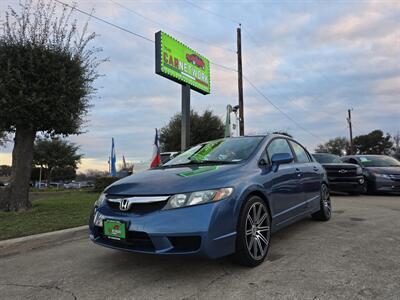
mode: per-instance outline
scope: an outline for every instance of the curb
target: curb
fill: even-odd
[[[64,242],[76,240],[88,237],[88,225],[78,227],[70,228],[62,230],[33,235],[17,238],[0,241],[0,257],[3,257],[17,254],[44,247],[53,246],[64,243]]]

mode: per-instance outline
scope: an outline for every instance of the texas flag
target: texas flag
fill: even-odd
[[[158,133],[157,129],[155,129],[156,133],[155,134],[155,138],[153,148],[153,152],[152,161],[150,167],[150,168],[154,168],[158,166],[161,162],[160,150],[159,145],[159,140]]]

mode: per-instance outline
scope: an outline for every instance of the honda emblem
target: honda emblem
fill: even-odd
[[[123,211],[127,211],[129,208],[129,200],[127,199],[122,199],[119,206],[120,206],[120,210]]]

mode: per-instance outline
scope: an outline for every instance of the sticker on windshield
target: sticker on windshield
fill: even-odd
[[[211,142],[203,146],[198,152],[191,156],[191,160],[196,161],[201,161],[206,159],[207,155],[215,149],[222,141],[223,140],[219,140],[215,142]]]
[[[363,162],[370,162],[370,160],[368,158],[364,157],[360,157],[360,161]]]
[[[212,166],[208,167],[200,167],[194,170],[190,171],[183,172],[178,174],[180,176],[184,177],[188,177],[198,175],[206,172],[215,171],[220,167],[218,166]]]

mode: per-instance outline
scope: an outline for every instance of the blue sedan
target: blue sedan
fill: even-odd
[[[249,136],[223,139],[207,142],[193,147],[161,166],[120,180],[105,189],[95,204],[90,220],[90,238],[94,243],[111,248],[144,253],[186,255],[204,255],[212,258],[216,258],[233,254],[237,262],[247,266],[256,266],[265,260],[270,246],[271,233],[310,215],[315,219],[325,221],[331,218],[331,203],[328,190],[326,173],[303,146],[288,136],[271,134],[264,136]]]

